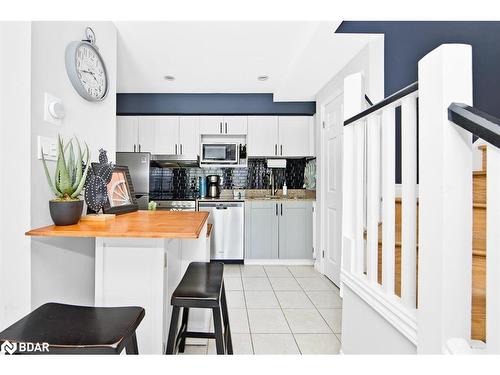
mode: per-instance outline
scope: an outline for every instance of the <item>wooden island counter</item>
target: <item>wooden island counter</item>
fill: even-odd
[[[104,221],[80,221],[77,225],[63,226],[57,226],[53,225],[31,230],[25,234],[31,236],[56,237],[109,237],[162,238],[171,238],[194,239],[199,238],[201,232],[208,218],[208,212],[155,211],[138,211],[116,216],[115,218]]]
[[[190,262],[197,261],[210,262],[210,251],[207,239],[208,212],[168,211],[139,211],[121,215],[105,221],[82,221],[76,225],[66,226],[47,226],[28,231],[26,235],[36,237],[59,237],[76,238],[86,237],[95,238],[95,306],[143,306],[146,311],[145,317],[137,331],[138,345],[140,354],[160,354],[164,352],[171,311],[170,298]],[[190,315],[190,327],[196,331],[209,331],[209,315],[207,311],[194,311]]]

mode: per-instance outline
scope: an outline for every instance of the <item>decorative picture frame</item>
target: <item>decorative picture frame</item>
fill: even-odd
[[[107,201],[102,209],[104,214],[121,214],[138,211],[138,206],[131,177],[127,166],[120,166],[116,165],[113,170],[111,180],[107,185]],[[99,163],[92,163],[92,167],[95,171],[99,167]]]

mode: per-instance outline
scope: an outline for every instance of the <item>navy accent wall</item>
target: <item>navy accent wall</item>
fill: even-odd
[[[344,21],[335,32],[342,33],[381,33],[385,35],[385,97],[416,81],[417,81],[417,62],[429,52],[444,43],[460,43],[472,45],[473,61],[473,99],[475,107],[496,117],[500,117],[500,22],[460,21]]]
[[[273,102],[273,94],[178,94],[174,93],[162,94],[147,94],[118,93],[117,98],[117,115],[314,115],[316,108],[316,102]]]
[[[473,63],[473,102],[475,107],[500,119],[500,22],[460,21],[344,21],[335,32],[342,33],[377,33],[384,34],[384,58],[385,62],[384,75],[385,97],[418,80],[418,61],[429,52],[444,43],[455,43],[468,44],[472,45]],[[401,146],[400,111],[396,112],[396,184],[401,182]]]

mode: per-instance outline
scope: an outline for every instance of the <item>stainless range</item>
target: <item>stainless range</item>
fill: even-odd
[[[180,211],[195,211],[196,209],[196,201],[194,200],[159,200],[161,201],[156,201],[157,203],[157,210]]]
[[[180,211],[196,211],[196,195],[179,195],[160,193],[150,193],[150,200],[157,202],[157,210]]]

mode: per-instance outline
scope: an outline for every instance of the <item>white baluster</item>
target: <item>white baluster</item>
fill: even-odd
[[[378,231],[380,204],[380,115],[374,114],[368,118],[367,125],[367,217],[367,278],[373,284],[377,284],[378,266]]]
[[[488,352],[494,354],[500,354],[500,252],[500,180],[500,150],[494,146],[487,145],[487,242],[486,273],[487,277],[486,292],[487,309],[486,310],[486,339]]]
[[[355,264],[355,271],[357,275],[362,275],[364,271],[364,240],[363,236],[364,228],[364,171],[365,149],[365,145],[364,141],[365,135],[365,121],[363,120],[354,124],[355,128],[355,167],[354,171],[355,175],[354,179],[355,181],[354,189],[355,209],[354,237],[356,245]]]
[[[354,272],[354,242],[352,236],[354,225],[354,150],[355,146],[354,141],[354,124],[344,126],[343,133],[343,164],[342,168],[343,172],[342,180],[343,186],[342,203],[343,201],[342,214],[342,267],[349,272]]]
[[[401,129],[402,139],[401,143],[402,155],[402,211],[401,232],[402,236],[401,243],[401,298],[404,305],[410,308],[416,308],[416,274],[417,270],[416,266],[417,260],[416,246],[417,228],[416,224],[417,220],[417,194],[416,190],[417,176],[417,120],[416,99],[413,95],[402,100],[402,114]]]
[[[381,127],[382,135],[382,233],[382,285],[388,295],[390,296],[394,295],[395,275],[395,111],[393,107],[388,107],[383,110]]]
[[[356,260],[355,216],[356,205],[355,198],[355,165],[356,161],[355,156],[355,130],[356,124],[353,123],[343,127],[343,188],[342,201],[343,205],[342,210],[342,269],[349,272],[354,272]],[[344,78],[344,108],[343,113],[344,121],[361,112],[364,108],[364,98],[363,77],[361,73],[355,73]],[[342,291],[342,278],[341,280],[341,293]]]

